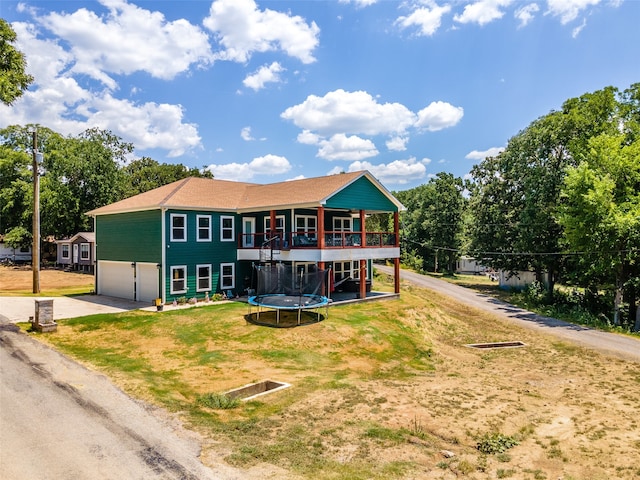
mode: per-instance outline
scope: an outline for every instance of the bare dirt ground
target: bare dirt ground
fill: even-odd
[[[69,272],[53,269],[44,269],[40,271],[40,286],[42,291],[46,292],[53,289],[78,288],[87,287],[87,291],[93,287],[94,283],[94,279],[93,275]],[[33,274],[30,266],[14,266],[12,267],[0,266],[0,293],[4,293],[8,294],[20,292],[31,292],[33,285]]]
[[[255,441],[276,443],[300,435],[322,451],[321,455],[338,464],[410,465],[395,470],[381,468],[375,478],[430,479],[468,479],[599,480],[640,478],[640,364],[603,355],[513,324],[439,294],[402,285],[408,302],[425,301],[403,315],[402,323],[430,345],[434,369],[407,376],[393,376],[394,363],[375,365],[358,354],[359,349],[377,350],[382,345],[375,337],[355,336],[346,326],[337,329],[329,320],[307,327],[283,330],[278,338],[279,348],[305,349],[328,357],[339,354],[348,373],[336,388],[316,390],[293,399],[295,388],[278,395],[289,396],[289,407],[254,426],[259,431]],[[298,385],[315,372],[286,368],[245,353],[234,357],[233,364],[218,365],[210,372],[204,368],[174,370],[186,383],[208,381],[202,391],[217,391],[260,378],[272,378]],[[203,440],[202,461],[210,465],[230,458],[242,447],[199,428]],[[496,433],[518,439],[518,445],[500,454],[483,454],[476,448],[482,436]],[[137,338],[149,362],[159,366],[169,361],[170,344],[162,345],[156,340]],[[470,349],[466,344],[515,340],[525,343],[525,347],[488,350]],[[143,384],[117,375],[114,380],[126,391],[150,400]],[[264,478],[294,479],[300,476],[278,469],[290,466],[271,458],[277,469],[264,465]],[[208,351],[233,348],[211,339]],[[409,431],[400,441],[388,432]],[[246,326],[238,326],[238,334],[246,334]],[[259,466],[246,465],[254,475]],[[9,277],[1,276],[2,290]]]

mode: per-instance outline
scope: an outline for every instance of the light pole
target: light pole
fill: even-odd
[[[33,230],[32,235],[33,239],[32,250],[33,294],[40,293],[40,224],[39,191],[38,153],[37,152],[37,128],[33,127],[31,130],[32,135],[33,175]]]

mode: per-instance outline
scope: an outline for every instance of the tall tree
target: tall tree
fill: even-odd
[[[610,278],[614,285],[614,324],[619,325],[622,319],[621,307],[625,291],[630,292],[626,296],[630,303],[629,321],[636,316],[637,288],[640,284],[640,140],[627,145],[623,134],[605,135],[591,138],[589,153],[581,164],[568,170],[564,185],[562,203],[559,209],[559,222],[564,227],[568,243],[573,249],[581,251],[584,255],[581,267],[588,278]],[[635,329],[640,331],[640,318],[635,318]]]
[[[25,72],[26,66],[26,61],[23,53],[16,49],[13,45],[17,38],[17,35],[9,23],[0,17],[0,101],[6,105],[11,105],[28,87],[34,81],[33,77]]]
[[[192,177],[213,178],[212,172],[204,169],[202,171],[196,168],[190,168],[180,164],[162,164],[148,157],[143,157],[131,162],[122,169],[125,175],[124,192],[124,197],[130,197],[187,177]]]
[[[449,173],[441,172],[426,184],[410,190],[397,193],[398,199],[407,207],[407,211],[403,215],[403,231],[406,247],[411,252],[422,259],[422,268],[431,269],[435,271],[442,270],[453,272],[461,244],[461,238],[465,200],[463,196],[464,185],[462,179],[455,177]]]
[[[541,280],[545,271],[548,302],[553,300],[554,285],[563,268],[564,257],[560,254],[565,250],[562,228],[556,220],[555,213],[567,167],[577,165],[583,158],[590,138],[599,134],[616,132],[621,118],[620,103],[616,100],[617,89],[608,87],[602,90],[565,101],[562,108],[536,120],[509,141],[505,150],[495,158],[487,159],[471,171],[475,181],[471,199],[473,218],[470,229],[472,253],[497,267],[511,271],[533,269]]]
[[[44,164],[45,173],[42,182],[42,211],[41,218],[43,235],[53,235],[57,237],[69,236],[81,231],[91,231],[92,226],[86,212],[121,199],[123,190],[123,179],[120,166],[133,149],[132,145],[123,141],[110,132],[97,129],[90,129],[75,137],[63,137],[57,134],[50,136],[45,145]]]

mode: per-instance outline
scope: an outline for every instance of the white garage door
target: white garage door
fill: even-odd
[[[134,300],[134,294],[135,290],[134,285],[134,270],[131,266],[131,262],[98,261],[98,294],[103,295]]]
[[[137,263],[136,287],[137,297],[137,301],[152,302],[157,298],[159,298],[159,271],[155,263]]]

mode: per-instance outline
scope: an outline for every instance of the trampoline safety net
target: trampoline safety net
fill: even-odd
[[[328,270],[305,271],[302,269],[295,271],[291,265],[278,264],[273,265],[263,265],[255,266],[257,277],[257,296],[278,294],[282,294],[291,296],[306,295],[314,295],[321,296],[325,290],[324,288]]]

